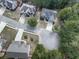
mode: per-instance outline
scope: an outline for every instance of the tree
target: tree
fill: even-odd
[[[72,6],[73,10],[73,12],[74,12],[79,15],[79,3],[76,3],[76,4]]]
[[[43,55],[44,57],[45,51],[45,47],[44,49],[43,45],[39,44],[41,45],[38,44],[32,56],[32,59],[41,59],[42,57]]]
[[[57,50],[48,51],[50,50],[47,51],[43,46],[44,45],[40,45],[38,44],[32,56],[32,59],[63,59],[63,54],[62,56],[61,52],[60,52]]]
[[[65,57],[65,59],[79,59],[79,56],[78,55],[79,55],[79,15],[77,14],[77,12],[79,8],[78,8],[78,4],[75,4],[74,6],[71,7],[71,9],[69,9],[69,10],[72,10],[72,12],[70,14],[69,11],[68,12],[65,12],[64,11],[60,13],[62,14],[61,19],[63,18],[64,21],[64,24],[63,27],[62,26],[59,33],[59,36],[60,36],[60,50],[64,54]],[[65,18],[63,18],[64,16],[65,15],[65,17],[67,17],[65,21]],[[70,15],[67,17],[67,15]],[[66,14],[68,14],[66,15]],[[68,10],[68,9],[67,9]],[[65,14],[66,13],[66,14]]]
[[[51,0],[32,0],[33,3],[37,6],[41,8],[42,7],[47,7],[48,6],[50,2],[49,1]]]
[[[30,17],[32,18],[28,19],[28,24],[32,27],[36,27],[37,23],[38,23],[36,18],[34,17]]]
[[[79,36],[78,33],[79,33],[78,29],[79,31],[79,24],[74,21],[66,21],[64,27],[65,28],[62,28],[59,35],[60,35],[60,51],[64,54],[66,59],[75,59],[79,58],[78,54],[79,56],[79,49],[78,51],[79,47],[78,45],[79,45],[78,41],[79,42],[78,38],[74,37],[77,36]],[[67,22],[67,23],[66,24],[66,22]]]
[[[61,10],[60,11],[58,15],[59,19],[63,21],[66,20],[75,20],[79,19],[78,16],[79,18],[79,4],[78,3],[76,4],[71,7],[67,7]]]
[[[70,0],[51,0],[50,3],[49,8],[56,9],[61,9],[65,7],[68,3]]]
[[[40,7],[53,9],[59,9],[63,8],[68,4],[69,0],[32,0],[33,3]]]
[[[62,9],[59,13],[58,15],[60,20],[62,20],[63,21],[68,19],[72,14],[72,8],[71,7],[67,7],[67,8]]]

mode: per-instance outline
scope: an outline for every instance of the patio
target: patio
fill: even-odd
[[[59,38],[57,33],[53,32],[50,32],[46,30],[41,30],[39,34],[40,38],[39,36],[40,40],[39,38],[40,42],[40,44],[43,44],[45,48],[50,49],[48,50],[53,50],[58,48],[59,46],[59,39],[57,38]]]

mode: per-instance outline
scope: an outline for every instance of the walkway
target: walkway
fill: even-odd
[[[25,29],[18,29],[18,33],[16,34],[15,41],[22,41],[22,37],[24,30]],[[19,20],[19,23],[24,24],[25,20],[23,16],[21,16]]]
[[[0,25],[0,34],[2,32],[6,25],[6,23],[5,22],[1,22]]]
[[[49,22],[47,25],[46,31],[47,30],[52,32],[52,26],[53,28],[52,23]]]
[[[0,15],[3,15],[4,11],[5,13],[6,8],[2,7],[0,9]]]
[[[1,21],[0,26],[0,34],[2,32],[6,25],[6,23]],[[1,7],[0,10],[0,15],[2,16],[6,9],[3,7]],[[0,19],[1,19],[1,18],[0,17]]]
[[[16,33],[15,41],[21,41],[24,30],[20,29],[19,28],[17,35]]]

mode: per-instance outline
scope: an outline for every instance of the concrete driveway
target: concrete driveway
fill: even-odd
[[[50,50],[57,49],[59,45],[59,43],[58,34],[56,33],[45,30],[41,30],[43,31],[40,31],[39,35],[40,33],[40,38],[39,36],[40,40],[40,43],[44,45],[44,47]]]

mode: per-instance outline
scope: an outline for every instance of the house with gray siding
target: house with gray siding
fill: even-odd
[[[24,59],[28,59],[30,51],[30,45],[27,45],[25,42],[21,41],[13,41],[12,43],[8,48],[6,52],[6,56],[7,58],[20,59],[20,58]]]

